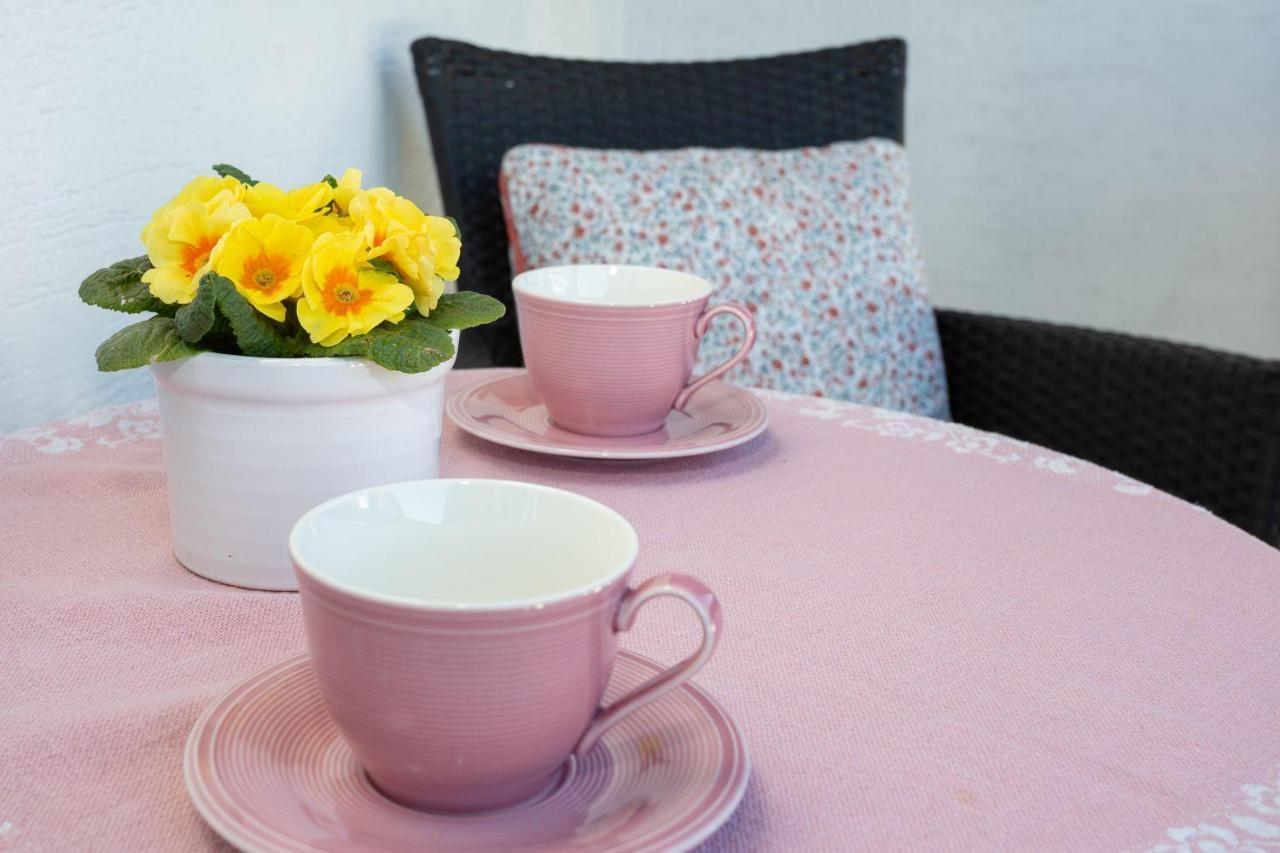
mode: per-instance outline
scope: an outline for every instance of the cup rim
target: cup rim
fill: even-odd
[[[710,297],[713,291],[711,284],[704,278],[695,274],[663,267],[631,264],[567,264],[546,266],[528,269],[516,275],[512,281],[512,290],[514,294],[550,302],[582,306],[608,307],[622,310],[672,306],[690,305]],[[582,270],[586,269],[625,270],[655,272],[692,280],[700,285],[701,292],[692,296],[670,299],[661,299],[642,302],[621,302],[609,300],[586,299],[546,294],[530,289],[529,282],[535,275],[566,270]]]
[[[576,600],[601,592],[626,577],[635,564],[639,549],[638,535],[629,521],[614,509],[598,501],[565,489],[521,481],[485,478],[436,478],[408,480],[356,489],[326,500],[307,511],[293,524],[288,540],[289,554],[296,571],[305,574],[309,580],[340,594],[366,602],[410,609],[421,612],[450,613],[511,613],[543,608]],[[630,540],[625,557],[606,574],[584,585],[548,595],[524,599],[507,599],[490,602],[471,603],[424,599],[371,591],[334,578],[320,571],[303,559],[297,542],[303,525],[334,506],[357,497],[412,486],[433,486],[437,484],[464,487],[476,484],[497,485],[532,492],[553,493],[603,513],[621,524]]]

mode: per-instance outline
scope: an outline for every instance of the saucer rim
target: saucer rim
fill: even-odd
[[[187,735],[183,751],[183,778],[188,797],[196,812],[209,828],[223,840],[244,853],[278,853],[315,850],[319,848],[262,839],[235,823],[223,819],[224,808],[216,804],[204,780],[197,770],[201,760],[198,755],[199,741],[215,717],[232,707],[246,693],[264,681],[268,681],[310,659],[310,652],[303,652],[280,661],[250,675],[219,695],[204,708]],[[714,697],[693,682],[684,682],[675,691],[687,691],[710,708],[723,722],[740,760],[740,768],[718,807],[709,810],[701,826],[685,837],[662,849],[680,853],[696,848],[724,826],[740,806],[750,782],[752,771],[751,757],[745,739],[735,721]],[[659,672],[664,669],[663,665],[644,655],[624,649],[617,649],[618,659],[626,659]]]
[[[722,386],[750,401],[758,421],[740,435],[691,447],[672,449],[597,449],[566,447],[550,445],[535,438],[523,439],[500,431],[488,429],[462,410],[463,402],[480,390],[499,383],[528,377],[527,368],[510,368],[501,375],[477,381],[448,396],[445,408],[447,417],[459,429],[473,436],[498,445],[533,453],[569,458],[628,461],[651,461],[699,456],[731,449],[751,441],[765,432],[769,425],[769,411],[763,401],[749,389],[720,380],[714,380],[710,385]]]

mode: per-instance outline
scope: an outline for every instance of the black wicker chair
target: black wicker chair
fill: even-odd
[[[615,63],[528,56],[428,37],[414,43],[412,50],[446,208],[465,233],[461,286],[496,296],[512,307],[506,238],[496,179],[502,154],[516,144],[530,142],[639,149],[699,146],[781,149],[878,136],[903,141],[906,45],[895,39],[799,54],[735,61],[676,63]],[[1201,505],[1272,544],[1280,544],[1280,364],[1132,336],[939,309],[938,319],[955,420],[1039,444],[1112,468]],[[468,333],[463,365],[521,363],[514,311],[502,322]]]

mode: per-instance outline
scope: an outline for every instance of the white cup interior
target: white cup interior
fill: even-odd
[[[571,303],[616,306],[649,306],[685,303],[708,297],[712,288],[704,279],[687,273],[653,267],[618,265],[573,265],[534,269],[520,274],[513,280],[513,289],[517,292]]]
[[[322,583],[368,599],[450,609],[502,609],[535,606],[586,594],[619,578],[631,567],[639,547],[635,531],[622,516],[602,504],[570,492],[534,484],[492,480],[435,480],[408,482],[360,490],[326,502],[305,514],[294,527],[288,545],[298,568]]]

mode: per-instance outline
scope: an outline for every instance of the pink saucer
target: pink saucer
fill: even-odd
[[[539,453],[587,458],[620,459],[660,459],[699,455],[727,449],[747,442],[766,430],[768,418],[764,403],[751,392],[717,380],[696,392],[690,399],[685,412],[671,411],[662,429],[641,436],[605,437],[583,435],[559,428],[550,419],[526,372],[521,369],[469,386],[451,397],[446,405],[449,417],[459,428],[471,434],[502,445]]]
[[[507,809],[466,816],[418,812],[388,801],[371,785],[333,723],[321,699],[307,654],[277,664],[233,689],[201,714],[187,741],[184,770],[188,791],[200,815],[225,839],[244,851],[365,850],[441,849],[456,850],[687,850],[707,839],[734,811],[746,788],[750,768],[742,737],[721,707],[697,687],[687,683],[614,725],[580,766],[568,765],[559,786],[538,798]],[[605,699],[610,700],[662,670],[658,663],[621,650]]]

